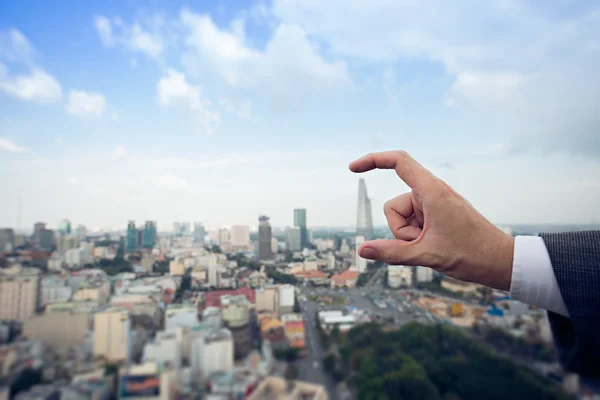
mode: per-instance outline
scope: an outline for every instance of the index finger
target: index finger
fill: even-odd
[[[389,151],[387,152],[371,153],[352,162],[349,166],[350,170],[356,173],[366,172],[375,169],[394,169],[399,177],[410,187],[413,188],[420,182],[430,179],[430,172],[404,151]]]

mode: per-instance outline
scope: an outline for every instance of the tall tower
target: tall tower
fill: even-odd
[[[302,250],[307,246],[309,241],[307,228],[307,224],[306,209],[294,209],[294,226],[300,228],[300,245]]]
[[[151,249],[155,246],[156,242],[157,234],[157,225],[155,221],[146,221],[144,226],[142,242],[142,247],[146,249]]]
[[[357,215],[357,223],[356,236],[363,236],[367,240],[373,239],[373,228],[371,206],[371,202],[368,196],[365,182],[363,178],[359,178],[358,200]]]
[[[269,222],[269,217],[265,216],[259,216],[258,239],[258,256],[259,260],[266,260],[272,258],[271,242],[272,236],[271,226]]]
[[[126,234],[126,248],[125,252],[128,253],[136,252],[138,250],[137,245],[137,231],[135,223],[135,221],[129,221],[128,224]]]

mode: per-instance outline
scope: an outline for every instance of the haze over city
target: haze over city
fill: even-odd
[[[594,1],[340,0],[130,0],[124,1],[6,0],[0,2],[0,384],[0,400],[284,400],[301,399],[324,400],[591,400],[599,398],[600,268],[600,76],[600,3]]]
[[[0,178],[7,185],[0,202],[0,225],[16,226],[21,198],[20,229],[29,229],[36,220],[55,226],[64,217],[96,229],[122,229],[126,220],[157,220],[159,227],[170,227],[175,220],[199,220],[214,228],[239,223],[255,225],[259,214],[269,215],[274,226],[292,225],[288,209],[308,208],[312,226],[353,226],[355,215],[357,178],[347,170],[347,163],[371,150],[404,149],[454,187],[494,223],[588,223],[600,220],[600,182],[598,120],[594,99],[598,89],[598,11],[594,2],[544,4],[495,1],[475,4],[435,2],[426,11],[406,4],[358,3],[350,10],[341,2],[209,2],[191,5],[181,2],[87,2],[58,9],[56,3],[30,1],[3,3],[0,18]],[[384,225],[382,203],[406,190],[391,172],[366,175],[376,225]]]

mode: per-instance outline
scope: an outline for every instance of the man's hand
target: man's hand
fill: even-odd
[[[384,212],[390,228],[396,240],[375,240],[364,243],[358,251],[361,257],[383,261],[389,264],[430,267],[453,278],[477,283],[503,290],[509,290],[511,281],[514,239],[492,224],[447,184],[435,176],[403,151],[395,151],[369,154],[351,163],[349,167],[351,171],[359,173],[377,169],[394,169],[399,177],[411,188],[411,192],[399,196],[387,202],[384,207]]]

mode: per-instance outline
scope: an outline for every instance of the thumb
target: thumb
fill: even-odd
[[[401,264],[411,266],[423,265],[423,253],[420,248],[419,242],[408,242],[396,239],[389,240],[375,240],[366,242],[359,248],[358,252],[361,257],[372,260],[384,262],[390,264]]]

